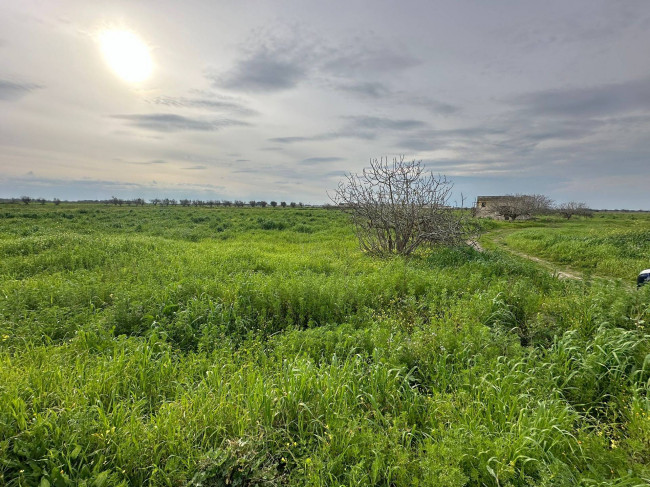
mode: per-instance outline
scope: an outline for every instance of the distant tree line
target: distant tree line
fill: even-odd
[[[288,207],[295,208],[302,208],[315,205],[306,205],[302,202],[289,202],[283,201],[279,202],[273,201],[268,202],[263,200],[252,200],[245,202],[242,200],[207,200],[193,199],[155,198],[151,199],[147,202],[142,198],[124,199],[113,196],[106,200],[88,200],[82,202],[106,204],[117,206],[143,206],[147,205],[168,207],[166,206],[199,207],[266,207],[269,205],[274,208],[278,206],[284,208]],[[26,205],[33,203],[43,204],[52,203],[58,206],[62,201],[58,198],[48,200],[44,198],[33,198],[29,196],[23,196],[19,198],[12,198],[0,201],[15,203],[21,202]]]

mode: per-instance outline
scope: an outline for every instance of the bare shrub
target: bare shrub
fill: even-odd
[[[387,254],[394,253],[408,255],[421,246],[448,245],[463,244],[478,235],[478,225],[472,221],[469,212],[449,207],[453,184],[444,176],[437,176],[425,171],[421,161],[406,161],[401,157],[390,162],[385,158],[370,160],[370,167],[363,170],[362,174],[350,174],[341,182],[330,200],[350,214],[362,249],[372,254]]]
[[[513,221],[519,217],[529,217],[536,215],[546,214],[552,211],[553,200],[544,195],[538,194],[526,195],[518,194],[503,196],[500,204],[496,206],[495,210],[499,215],[503,216],[505,220],[509,220]]]
[[[591,209],[589,209],[585,203],[572,201],[572,202],[563,203],[556,206],[555,211],[560,215],[569,220],[572,216],[579,216],[592,217],[593,213]]]

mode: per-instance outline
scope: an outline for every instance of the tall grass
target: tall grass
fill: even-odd
[[[517,229],[516,224],[509,227],[500,225],[509,231],[504,239],[505,243],[512,248],[535,255],[599,276],[620,278],[632,283],[640,271],[650,267],[650,218],[647,213],[631,214],[598,213],[593,219],[568,222],[555,219],[549,219],[535,227]]]
[[[375,260],[360,253],[343,217],[323,210],[256,209],[122,208],[62,205],[58,209],[5,207],[0,231],[0,485],[385,485],[497,486],[552,485],[644,485],[650,477],[650,429],[648,320],[650,288],[634,292],[610,282],[560,282],[542,269],[498,252],[478,253],[470,249],[444,249],[406,259]],[[265,230],[268,220],[281,223]]]

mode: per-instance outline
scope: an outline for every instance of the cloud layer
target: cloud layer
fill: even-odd
[[[650,3],[633,0],[615,3],[605,0],[496,4],[468,1],[414,2],[398,7],[390,0],[374,0],[289,3],[273,0],[251,6],[226,1],[180,4],[167,0],[108,8],[78,0],[61,0],[44,11],[26,2],[10,2],[0,15],[0,167],[2,196],[27,194],[72,198],[96,194],[98,198],[140,191],[144,195],[191,197],[195,191],[216,198],[327,201],[327,193],[346,172],[360,172],[370,158],[400,156],[424,160],[430,169],[450,176],[465,196],[535,191],[559,200],[583,200],[592,207],[650,207],[644,192],[630,190],[650,177],[650,73],[646,46],[650,44]],[[105,65],[92,29],[124,23],[150,45],[155,67],[151,79],[138,84],[126,84]]]

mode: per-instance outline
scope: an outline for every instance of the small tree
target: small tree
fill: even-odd
[[[261,201],[259,201],[258,204],[259,206],[263,207],[263,208],[267,206],[267,202],[263,200]]]
[[[22,195],[21,200],[25,205],[28,205],[32,200],[32,198],[28,196],[23,196]]]
[[[256,201],[254,200],[250,200],[249,203],[250,207],[255,207],[256,205]]]
[[[290,205],[291,208],[296,208],[297,205],[296,202],[291,202]]]
[[[271,201],[270,204],[273,208],[277,207],[277,204],[279,204],[275,201]]]
[[[59,198],[54,198],[53,201],[54,205],[56,205],[56,206],[60,205],[61,201]]]
[[[477,235],[478,227],[468,213],[449,207],[449,202],[453,185],[445,176],[435,176],[431,173],[426,173],[421,161],[406,161],[402,157],[389,163],[387,158],[370,160],[370,167],[363,170],[362,174],[349,174],[345,181],[340,182],[332,199],[333,203],[350,213],[361,248],[369,253],[382,254],[395,253],[408,255],[421,246],[448,245],[462,244]]]
[[[582,216],[589,217],[593,216],[593,212],[589,209],[585,203],[572,201],[572,202],[563,203],[556,206],[556,212],[568,220],[573,216]]]
[[[553,201],[544,195],[538,194],[527,195],[519,194],[513,195],[508,195],[502,198],[500,204],[496,206],[496,212],[507,220],[513,221],[519,217],[530,217],[535,215],[545,214],[551,212]]]
[[[285,208],[287,205],[286,201],[281,201],[280,204],[281,207]]]

